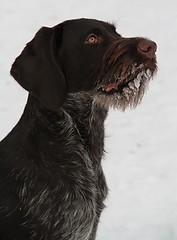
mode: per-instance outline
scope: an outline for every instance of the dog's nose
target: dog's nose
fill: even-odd
[[[139,53],[148,58],[154,58],[155,56],[155,54],[157,50],[157,44],[153,41],[145,39],[140,39],[138,43],[137,49]]]

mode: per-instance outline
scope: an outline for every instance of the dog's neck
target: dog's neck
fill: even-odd
[[[104,122],[107,116],[108,111],[102,107],[93,100],[93,96],[89,93],[83,92],[78,92],[80,93],[70,94],[68,97],[66,102],[63,106],[63,110],[72,118],[73,123],[74,123],[83,142],[84,146],[90,157],[97,166],[100,162],[104,152]]]
[[[107,111],[96,104],[93,104],[93,99],[88,93],[78,93],[76,94],[70,94],[61,108],[55,112],[50,111],[43,107],[35,97],[29,95],[27,103],[23,114],[19,122],[9,135],[5,138],[4,143],[7,145],[13,143],[14,146],[13,159],[16,154],[15,151],[19,151],[14,144],[19,143],[23,146],[20,150],[27,155],[32,153],[32,158],[37,160],[43,158],[55,162],[59,161],[57,159],[61,158],[63,151],[68,151],[68,160],[70,161],[72,154],[75,154],[76,148],[83,153],[84,152],[92,161],[95,167],[99,167],[104,151],[104,121],[107,115]],[[14,134],[17,129],[18,134]],[[68,149],[65,149],[66,145]],[[9,156],[10,159],[13,156]]]

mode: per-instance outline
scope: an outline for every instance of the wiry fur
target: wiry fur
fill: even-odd
[[[12,168],[10,172],[4,172],[9,182],[14,182],[19,186],[14,193],[18,200],[18,204],[14,210],[6,209],[1,213],[5,220],[16,215],[20,215],[24,216],[20,220],[20,229],[24,229],[25,233],[30,235],[29,239],[42,239],[40,240],[57,239],[86,240],[94,239],[98,220],[101,212],[104,206],[103,201],[107,194],[107,188],[100,163],[103,156],[104,142],[104,130],[103,123],[107,113],[96,104],[92,105],[92,99],[88,93],[79,93],[68,96],[68,98],[62,109],[55,113],[49,111],[40,106],[32,96],[30,96],[26,108],[22,117],[13,133],[21,128],[23,133],[20,140],[20,144],[26,146],[25,150],[15,148],[10,154],[14,159],[18,158],[20,151],[24,156],[18,164],[12,163]],[[18,144],[14,142],[11,134],[6,140],[1,143],[1,147],[5,145],[10,141],[16,146]],[[25,158],[29,153],[31,148],[35,148],[36,151],[30,160]],[[30,117],[29,125],[24,127],[24,119]],[[10,237],[13,232],[10,232],[6,235]],[[44,138],[46,131],[48,137]],[[3,153],[5,156],[10,153]],[[63,152],[66,156],[63,158]],[[13,237],[13,239],[22,239]],[[35,132],[38,132],[38,137]]]
[[[109,107],[114,107],[112,108],[123,110],[123,111],[129,107],[132,108],[136,108],[138,104],[140,104],[143,98],[145,92],[147,91],[151,75],[147,75],[147,73],[143,71],[139,73],[139,77],[141,80],[138,88],[132,82],[137,79],[136,78],[131,81],[127,87],[125,87],[121,93],[104,94],[95,94],[94,100],[101,105],[101,106],[107,108],[105,109],[109,109]]]
[[[155,43],[145,39],[134,38],[130,39],[123,38],[115,31],[115,27],[108,23],[91,19],[79,19],[65,22],[51,28],[43,27],[27,45],[12,66],[11,73],[18,83],[29,91],[29,97],[23,114],[17,125],[0,143],[0,240],[95,240],[99,219],[104,206],[104,201],[108,191],[101,165],[101,161],[104,156],[104,123],[110,106],[123,110],[128,107],[135,107],[142,99],[148,83],[156,68],[155,52],[156,48]],[[109,83],[116,87],[110,88]],[[93,36],[89,40],[91,32]]]

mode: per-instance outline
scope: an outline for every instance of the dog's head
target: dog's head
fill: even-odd
[[[154,74],[156,70],[156,58],[155,53],[157,48],[155,43],[149,40],[142,38],[124,38],[116,32],[115,26],[111,24],[96,20],[88,19],[79,19],[75,20],[69,20],[51,28],[44,27],[39,30],[32,41],[28,43],[26,47],[12,65],[11,74],[22,86],[32,94],[47,108],[51,110],[56,110],[62,105],[68,93],[83,91],[91,91],[95,100],[105,107],[113,106],[124,109],[128,106],[136,106],[141,100],[146,88],[147,84]]]

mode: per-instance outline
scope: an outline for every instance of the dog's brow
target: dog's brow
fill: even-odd
[[[102,33],[101,29],[97,28],[91,28],[86,32],[89,33],[94,33],[100,35]]]

